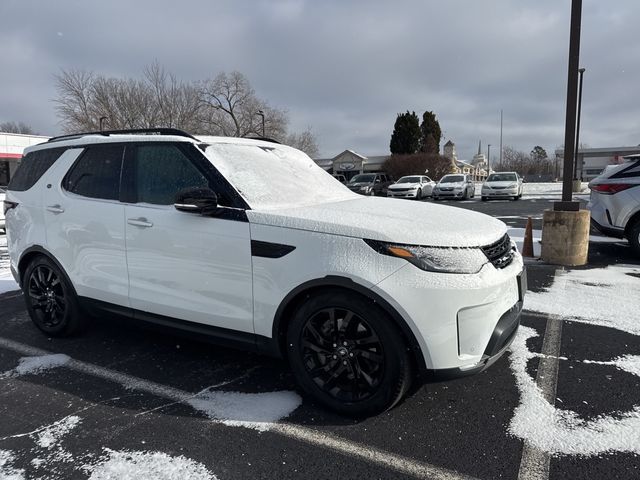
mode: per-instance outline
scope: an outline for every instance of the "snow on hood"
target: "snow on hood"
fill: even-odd
[[[359,197],[354,199],[308,206],[266,210],[248,210],[247,215],[251,223],[305,230],[330,234],[416,245],[459,247],[482,246],[495,242],[505,234],[507,230],[505,223],[487,215],[460,208],[433,204],[372,197]]]
[[[391,185],[388,187],[389,189],[402,188],[406,188],[417,187],[419,186],[419,182],[405,182],[401,183],[398,183]]]

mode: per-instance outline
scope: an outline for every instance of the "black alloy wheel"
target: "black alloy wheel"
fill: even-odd
[[[323,404],[340,413],[359,416],[378,413],[394,406],[408,390],[411,382],[411,363],[408,350],[402,336],[391,320],[380,308],[367,299],[347,291],[329,289],[312,297],[299,307],[292,320],[287,333],[288,356],[293,371],[301,387]]]
[[[302,333],[302,351],[305,369],[316,385],[327,394],[340,401],[355,402],[369,398],[380,385],[384,371],[384,360],[382,344],[377,334],[365,320],[350,310],[333,307],[321,310],[306,321]]]
[[[74,333],[81,328],[83,321],[75,294],[68,279],[50,259],[44,256],[39,256],[32,260],[25,271],[22,284],[27,309],[34,324],[47,335],[56,336],[64,336]]]

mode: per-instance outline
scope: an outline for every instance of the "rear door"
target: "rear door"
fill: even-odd
[[[126,235],[131,307],[139,311],[246,332],[253,332],[252,272],[249,224],[243,210],[236,208],[228,184],[219,176],[212,175],[213,168],[191,143],[149,142],[137,145],[127,156],[125,175],[130,181],[129,188],[133,194],[125,208]],[[218,216],[210,217],[176,210],[173,206],[176,192],[187,187],[208,187],[218,194],[220,209]]]
[[[116,144],[100,144],[86,147],[79,156],[71,155],[75,150],[71,150],[56,163],[55,179],[43,189],[44,211],[47,248],[61,264],[70,278],[79,296],[125,306],[128,304],[128,283],[124,232],[124,205],[119,201],[121,172],[125,146]]]

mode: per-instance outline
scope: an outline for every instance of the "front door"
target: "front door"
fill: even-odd
[[[207,187],[219,194],[221,187],[209,173],[206,161],[191,144],[151,142],[136,146],[126,160],[126,170],[134,196],[125,208],[127,256],[130,286],[129,294],[131,307],[146,312],[240,331],[253,333],[252,275],[249,224],[245,219],[228,219],[178,211],[173,206],[176,192],[188,187]],[[224,206],[225,198],[221,194],[219,202]]]

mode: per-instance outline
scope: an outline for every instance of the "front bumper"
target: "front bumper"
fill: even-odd
[[[497,189],[487,190],[483,189],[481,192],[481,196],[491,198],[501,198],[518,196],[518,189]]]
[[[446,191],[438,190],[433,192],[433,197],[436,198],[450,197],[451,198],[462,198],[465,190],[461,190],[457,191],[458,190]]]
[[[413,265],[407,264],[374,287],[375,291],[390,301],[395,309],[402,315],[414,334],[423,354],[425,366],[429,370],[443,370],[447,376],[470,374],[485,369],[502,355],[515,335],[519,322],[519,317],[526,288],[526,275],[521,255],[516,253],[511,264],[501,270],[488,263],[478,274],[440,274],[422,271]]]
[[[400,198],[416,198],[417,196],[417,190],[402,191],[395,191],[388,189],[387,192],[387,196],[389,197]]]

